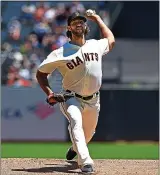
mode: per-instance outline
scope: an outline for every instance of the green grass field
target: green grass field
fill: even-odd
[[[95,159],[158,159],[158,143],[102,143],[93,142],[88,145],[90,152],[91,156]],[[1,146],[2,158],[50,158],[65,159],[65,157],[66,151],[71,144],[69,143],[60,143],[54,142],[56,143],[2,143]]]

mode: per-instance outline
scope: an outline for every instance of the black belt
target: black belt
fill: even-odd
[[[99,94],[99,92],[96,92],[96,93],[90,96],[88,96],[84,97],[76,93],[75,92],[75,96],[82,99],[88,101],[86,100],[91,100],[95,95],[98,96]],[[68,90],[65,91],[71,93],[73,92],[69,90]]]

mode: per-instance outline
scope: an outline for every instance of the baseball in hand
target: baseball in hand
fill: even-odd
[[[86,10],[86,14],[87,16],[91,16],[96,13],[95,12],[95,11],[91,9],[87,9],[89,10]]]

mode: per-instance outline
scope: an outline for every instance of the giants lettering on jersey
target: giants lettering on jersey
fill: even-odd
[[[66,64],[69,69],[73,69],[81,64],[83,64],[84,61],[77,56],[76,58],[71,60],[71,61]],[[96,53],[84,53],[84,60],[87,61],[96,61],[94,60],[98,61],[98,54]]]

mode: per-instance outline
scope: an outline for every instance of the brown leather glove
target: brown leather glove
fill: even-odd
[[[46,100],[46,101],[49,105],[53,106],[57,103],[60,103],[65,102],[69,99],[75,96],[73,95],[75,94],[69,93],[63,93],[55,94],[57,93],[53,93],[51,94],[50,94]]]

